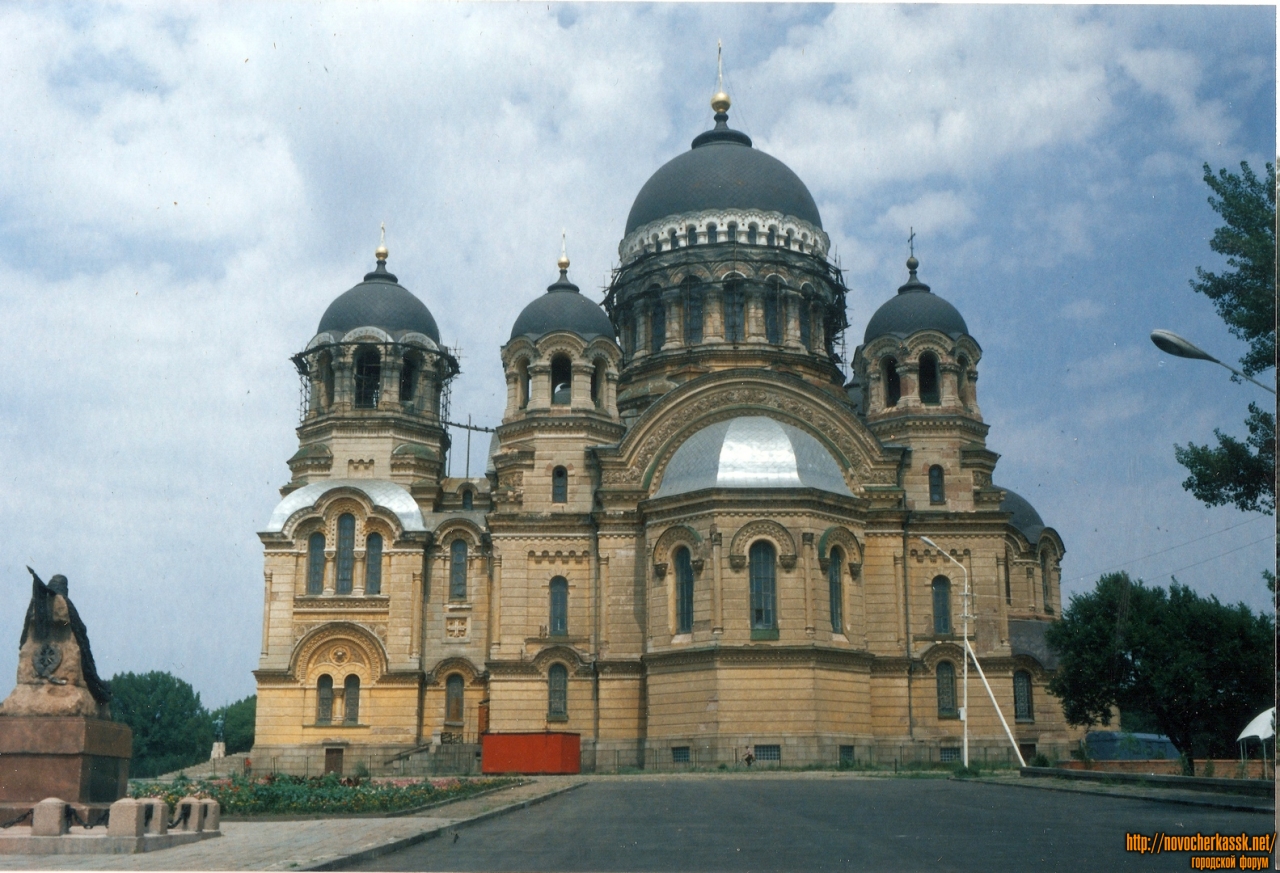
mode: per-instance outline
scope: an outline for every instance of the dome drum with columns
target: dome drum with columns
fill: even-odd
[[[1079,738],[1046,688],[1057,665],[1044,633],[1061,612],[1062,539],[1024,498],[992,482],[1000,456],[988,448],[976,388],[981,349],[958,310],[921,281],[913,252],[906,283],[871,316],[842,385],[846,292],[814,199],[796,174],[728,126],[729,98],[714,97],[715,126],[654,174],[637,195],[619,245],[621,262],[601,303],[580,292],[562,250],[556,282],[529,297],[498,354],[508,393],[483,476],[450,476],[441,397],[458,368],[425,305],[386,271],[383,248],[375,271],[329,306],[315,338],[294,359],[310,390],[289,484],[263,532],[265,603],[255,758],[299,774],[362,764],[375,774],[425,774],[473,768],[483,733],[566,731],[580,736],[584,770],[738,764],[746,753],[791,766],[950,760],[959,754],[961,682],[963,563],[975,593],[970,639],[1022,752],[1064,756]],[[984,760],[1014,759],[991,703],[971,688],[970,746]]]

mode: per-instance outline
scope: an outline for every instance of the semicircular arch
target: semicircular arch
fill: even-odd
[[[351,622],[334,622],[322,625],[308,632],[295,645],[290,661],[290,674],[299,681],[306,683],[311,675],[325,664],[332,664],[339,668],[350,662],[367,668],[370,681],[377,681],[387,670],[388,658],[381,642],[370,630]]]

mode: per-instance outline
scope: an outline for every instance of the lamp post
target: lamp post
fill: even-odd
[[[963,736],[962,745],[963,764],[966,770],[969,766],[968,691],[968,665],[970,657],[981,678],[1018,760],[1021,766],[1026,766],[1023,756],[994,695],[993,691],[969,642],[969,627],[971,593],[969,573],[966,566],[946,552],[928,537],[920,536],[922,541],[936,550],[950,561],[960,567],[964,575],[963,610],[962,614],[963,624],[962,634],[964,643],[965,655],[963,669],[963,702],[961,713]]]
[[[1152,331],[1150,338],[1157,347],[1168,354],[1179,357],[1204,360],[1215,363],[1231,371],[1235,376],[1245,379],[1275,395],[1276,390],[1246,375],[1212,356],[1184,338],[1170,331],[1159,329]]]

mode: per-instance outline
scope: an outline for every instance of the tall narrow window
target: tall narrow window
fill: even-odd
[[[714,244],[718,242],[718,236],[717,225],[713,223],[709,223],[707,226],[707,244]]]
[[[557,467],[553,469],[552,480],[552,502],[562,504],[567,502],[567,471],[565,467]]]
[[[686,228],[686,246],[694,246],[697,242],[697,227],[691,225]]]
[[[968,407],[969,403],[968,394],[969,390],[968,379],[968,374],[969,362],[966,356],[960,356],[957,360],[958,373],[957,376],[957,390],[959,402],[963,406]]]
[[[1026,671],[1021,670],[1014,673],[1013,681],[1014,687],[1015,720],[1019,722],[1033,722],[1034,718],[1032,694],[1032,686],[1031,675]]]
[[[777,279],[772,279],[764,294],[764,314],[766,341],[772,344],[781,344],[781,319],[780,315],[781,303],[781,286]]]
[[[473,492],[469,489],[465,489],[462,494],[462,509],[465,511],[470,511],[474,509],[474,503]]]
[[[736,243],[739,241],[738,236],[738,225],[734,222],[728,222],[726,230],[726,242]]]
[[[464,678],[459,674],[450,674],[446,681],[446,703],[445,722],[452,725],[462,725],[464,721]]]
[[[1052,613],[1050,574],[1048,558],[1048,554],[1045,550],[1040,553],[1040,562],[1043,600],[1045,613]]]
[[[938,465],[934,465],[929,468],[929,472],[930,504],[946,504],[944,472],[942,467]]]
[[[376,595],[381,593],[383,538],[379,533],[371,533],[366,538],[365,590],[365,594]]]
[[[802,346],[807,350],[811,350],[812,338],[812,311],[807,297],[802,297],[799,303],[799,318],[800,340]]]
[[[467,566],[468,552],[466,540],[459,538],[453,540],[450,546],[450,600],[465,601],[467,597]]]
[[[522,410],[527,407],[531,397],[531,378],[528,369],[528,360],[523,360],[518,364],[517,373],[520,394],[519,399],[519,405]]]
[[[934,633],[940,635],[952,634],[950,581],[944,576],[937,576],[932,583],[933,616],[934,622]]]
[[[1011,572],[1010,567],[1012,555],[1007,550],[1004,564],[1004,577],[1006,605],[1012,605],[1011,584]]]
[[[759,539],[749,548],[749,571],[751,594],[751,629],[776,629],[775,599],[776,585],[776,556],[773,544]]]
[[[741,280],[734,279],[726,282],[723,295],[724,323],[725,341],[734,343],[741,342],[743,338],[745,310],[745,299]]]
[[[567,636],[568,598],[568,583],[564,577],[558,576],[552,579],[549,586],[550,604],[550,616],[549,633],[553,636]]]
[[[756,225],[750,224],[747,231],[747,245],[757,245],[757,238],[758,230]]]
[[[355,392],[354,405],[359,408],[377,408],[379,400],[381,385],[381,370],[379,353],[374,349],[361,347],[356,353],[354,362]]]
[[[901,396],[900,378],[898,373],[896,360],[891,357],[887,357],[883,361],[882,365],[884,377],[885,399],[885,407],[891,407],[896,406]]]
[[[650,352],[655,353],[660,351],[665,342],[665,335],[666,313],[665,307],[661,300],[656,299],[651,303],[650,314]]]
[[[557,355],[552,358],[551,367],[552,403],[558,405],[569,405],[572,397],[572,365],[570,359],[564,355]]]
[[[327,408],[333,403],[334,397],[334,383],[335,379],[331,356],[326,352],[320,356],[320,372],[323,395],[322,399],[324,407]]]
[[[692,276],[686,278],[683,283],[683,332],[685,345],[695,345],[702,342],[703,334],[703,289],[700,283]]]
[[[693,572],[690,553],[688,548],[682,547],[677,549],[674,555],[674,560],[676,575],[676,601],[677,623],[676,632],[680,634],[687,634],[692,632],[693,620],[693,589],[694,585]]]
[[[348,594],[352,592],[354,564],[354,548],[355,520],[352,514],[342,514],[338,520],[338,537],[336,563],[336,594]]]
[[[344,713],[343,720],[344,724],[354,725],[359,723],[360,688],[360,678],[354,674],[347,676],[344,682]]]
[[[943,718],[952,718],[958,715],[955,690],[955,666],[947,661],[940,661],[935,669],[935,676],[937,689],[938,717]]]
[[[418,362],[411,356],[404,356],[400,375],[399,400],[406,403],[413,400],[419,372]]]
[[[317,685],[317,699],[316,724],[321,725],[330,724],[332,720],[333,702],[333,678],[326,674],[319,677]]]
[[[838,548],[832,548],[830,552],[828,570],[829,594],[829,608],[833,633],[840,634],[844,633],[842,617],[842,601],[843,593],[842,574],[844,559],[843,551]]]
[[[669,229],[669,237],[670,249],[674,251],[678,246],[678,240],[677,231],[674,229]]]
[[[567,720],[567,686],[568,672],[565,666],[561,664],[553,664],[550,668],[548,674],[548,718],[554,720]]]
[[[325,566],[325,538],[323,533],[315,532],[310,535],[308,542],[307,586],[307,595],[318,595],[322,593],[323,589]]]
[[[938,359],[933,353],[927,352],[919,356],[919,384],[920,398],[922,403],[933,405],[940,403],[940,398],[938,364]]]

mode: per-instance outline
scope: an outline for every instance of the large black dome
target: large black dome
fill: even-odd
[[[968,334],[967,325],[958,310],[950,303],[931,292],[929,286],[917,279],[914,257],[909,260],[910,280],[899,288],[898,294],[881,305],[868,322],[864,336],[864,344],[884,335],[896,335],[904,338],[921,330],[936,330],[955,338]]]
[[[1006,494],[1000,505],[1000,511],[1012,513],[1010,524],[1024,535],[1030,543],[1036,543],[1045,526],[1040,516],[1033,506],[1024,498],[1009,489],[1004,489]]]
[[[639,191],[628,216],[626,230],[628,234],[647,223],[672,215],[714,209],[754,209],[777,212],[801,219],[821,228],[819,211],[808,189],[796,174],[779,160],[752,147],[750,138],[745,134],[730,129],[718,114],[716,128],[694,139],[691,150],[672,159],[656,171]]]
[[[601,336],[614,337],[614,332],[612,324],[603,309],[598,305],[580,294],[578,287],[568,280],[566,271],[562,269],[559,280],[547,288],[547,292],[529,303],[518,316],[513,326],[510,338],[514,339],[520,336],[529,336],[535,339],[556,330],[565,330],[573,332],[585,339]]]
[[[376,270],[365,275],[364,280],[335,299],[326,310],[319,324],[318,333],[332,331],[341,334],[359,327],[378,327],[390,333],[413,331],[425,334],[438,344],[440,339],[438,328],[432,315],[424,303],[397,282],[397,277],[386,270],[384,261],[379,261]]]

